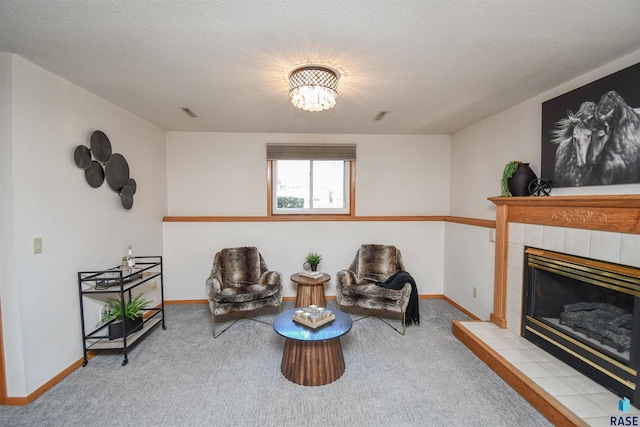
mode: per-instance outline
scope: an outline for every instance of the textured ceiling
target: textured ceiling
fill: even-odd
[[[0,51],[16,54],[167,130],[237,132],[417,134],[449,134],[640,48],[640,0],[379,0],[321,1],[300,0],[184,1],[170,0],[0,0]],[[324,64],[340,72],[338,105],[330,111],[308,112],[292,107],[288,96],[287,73],[303,64]],[[189,118],[180,108],[189,107],[199,118]],[[381,111],[390,111],[380,122],[372,119]]]

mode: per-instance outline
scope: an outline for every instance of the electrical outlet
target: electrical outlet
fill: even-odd
[[[478,290],[477,287],[473,287],[473,297],[476,298],[477,298],[478,294]]]
[[[153,280],[151,283],[151,288],[155,290],[156,288],[157,290],[157,284],[156,280]]]

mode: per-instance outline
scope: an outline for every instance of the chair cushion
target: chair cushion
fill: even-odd
[[[272,285],[250,284],[251,285],[224,287],[221,291],[214,294],[214,300],[219,303],[240,303],[263,299],[277,294],[280,289],[280,285]]]
[[[366,280],[372,282],[384,282],[397,271],[398,260],[397,259],[397,251],[394,246],[382,245],[364,245],[359,249],[358,271],[356,272],[360,281]]]
[[[379,286],[374,283],[365,283],[361,284],[356,284],[349,286],[342,287],[342,294],[346,296],[351,297],[375,299],[398,300],[402,298],[402,290],[389,289]]]
[[[250,284],[260,283],[261,272],[260,269],[260,256],[257,247],[239,247],[237,248],[226,248],[221,251],[221,262],[222,266],[221,271],[222,275],[223,287],[231,286],[232,287],[241,287]]]

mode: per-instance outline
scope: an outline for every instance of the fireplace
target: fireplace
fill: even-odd
[[[640,268],[640,194],[622,195],[555,196],[541,197],[495,197],[488,199],[496,205],[496,219],[493,225],[484,223],[474,225],[489,227],[495,226],[495,255],[493,311],[488,315],[490,322],[498,328],[507,329],[517,336],[522,335],[523,285],[524,250],[533,247],[593,259],[606,260],[610,262]],[[537,409],[556,425],[577,425],[584,424],[580,417],[573,413],[569,405],[561,403],[559,396],[541,386],[535,378],[519,369],[500,354],[497,348],[493,348],[474,332],[453,322],[453,333],[460,340]],[[630,352],[629,362],[613,359],[619,367],[632,373],[638,369],[638,348]],[[631,380],[625,391],[628,395],[633,388],[633,399],[637,407],[639,398]],[[638,319],[632,330],[639,334]],[[637,305],[634,301],[634,313],[640,315]],[[541,347],[548,341],[540,338]],[[578,395],[583,394],[581,389],[576,389]],[[582,399],[575,403],[582,406]]]
[[[524,261],[522,325],[522,336],[618,395],[629,398],[636,407],[640,407],[640,396],[637,372],[640,364],[640,269],[556,252],[526,247]]]

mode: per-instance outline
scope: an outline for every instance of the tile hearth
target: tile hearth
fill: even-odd
[[[629,412],[623,413],[618,410],[619,397],[520,336],[507,329],[502,329],[490,322],[472,321],[462,321],[458,324],[487,346],[579,418],[587,425],[597,427],[611,425],[611,417],[628,416],[640,416],[640,409],[632,406]]]

